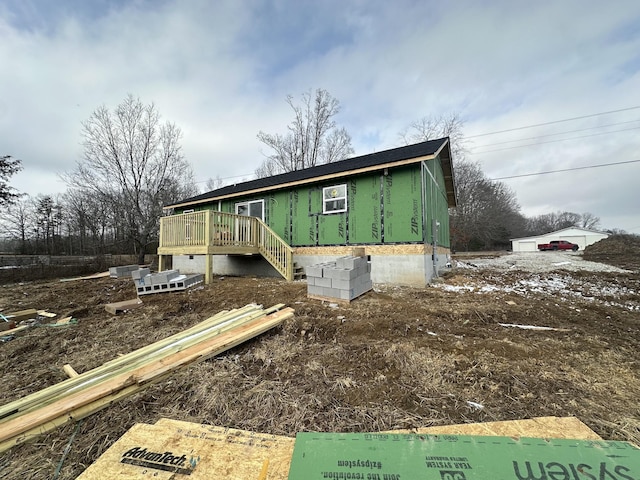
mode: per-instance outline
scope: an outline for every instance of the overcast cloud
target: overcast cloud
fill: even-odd
[[[284,97],[323,87],[341,102],[342,109],[336,120],[350,132],[357,155],[401,145],[398,133],[419,117],[457,112],[465,122],[465,135],[470,139],[468,159],[480,162],[485,173],[492,178],[640,159],[640,107],[640,77],[640,3],[636,0],[603,2],[592,0],[523,2],[510,0],[487,2],[469,1],[230,1],[3,0],[0,4],[0,152],[22,159],[24,170],[13,178],[14,187],[30,195],[62,193],[66,188],[57,175],[73,169],[82,156],[80,125],[101,104],[113,109],[130,93],[147,103],[154,102],[164,119],[176,123],[183,131],[182,147],[203,189],[207,178],[219,176],[231,182],[249,178],[264,159],[257,132],[282,133],[293,117]],[[533,215],[562,210],[599,215],[603,228],[620,228],[640,234],[640,162],[622,165],[503,180],[515,192],[524,214]],[[621,109],[625,111],[491,135],[481,134]]]

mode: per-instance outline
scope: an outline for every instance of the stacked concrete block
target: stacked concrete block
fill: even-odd
[[[135,283],[138,295],[184,290],[192,286],[203,282],[204,278],[203,274],[186,275],[180,274],[179,270],[167,270],[152,274],[146,268],[130,273]]]
[[[365,257],[346,256],[338,258],[335,262],[324,263],[306,267],[305,271],[308,285],[308,295],[313,296],[333,298],[350,301],[372,289],[371,272],[371,266]]]
[[[132,271],[136,271],[140,268],[139,265],[128,265],[124,266],[110,267],[109,272],[111,278],[117,278],[128,277]]]

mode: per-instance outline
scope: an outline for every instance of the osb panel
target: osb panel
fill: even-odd
[[[504,436],[546,438],[595,440],[603,439],[575,417],[538,417],[538,418],[519,420],[455,425],[430,427],[411,430],[395,430],[388,433],[446,434],[457,435]]]
[[[287,480],[294,442],[293,438],[284,437],[163,419],[155,425],[137,424],[115,443],[91,466],[78,478],[84,480],[101,480],[106,478],[159,480],[164,479],[189,478],[194,480],[217,479],[242,480],[246,479]],[[267,477],[260,477],[266,465]],[[176,475],[175,468],[182,468]]]
[[[139,424],[135,425],[78,478],[82,480],[101,480],[105,478],[131,479],[167,479],[188,478],[196,480],[215,478],[221,480],[261,479],[266,480],[287,480],[295,439],[291,438],[166,419],[161,419],[155,425]],[[532,419],[432,427],[410,430],[395,430],[391,433],[445,434],[463,435],[502,436],[598,440],[602,439],[575,417],[542,417]],[[136,447],[140,450],[146,447],[146,452],[157,452],[192,471],[188,477],[169,471],[162,471],[162,462],[138,465],[122,463],[123,459],[135,457],[125,455]],[[145,459],[138,457],[133,460],[143,464]],[[260,476],[266,464],[266,477]],[[192,459],[196,466],[191,469]],[[180,463],[183,454],[186,460]]]

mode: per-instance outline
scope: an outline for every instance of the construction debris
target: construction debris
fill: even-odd
[[[142,305],[142,301],[138,298],[133,299],[119,302],[111,303],[105,305],[105,310],[110,313],[114,315],[132,309],[140,307]]]
[[[161,418],[154,425],[136,424],[115,443],[82,474],[77,479],[82,480],[100,480],[104,478],[141,478],[145,470],[150,477],[161,479],[172,479],[176,473],[183,473],[193,480],[212,478],[234,480],[254,479],[285,480],[291,476],[289,470],[294,450],[295,438],[272,435]],[[501,436],[578,439],[597,441],[602,439],[575,417],[542,417],[524,420],[429,427],[411,431],[396,431],[373,434],[373,436],[388,437],[392,434]],[[290,478],[317,478],[312,476]],[[264,472],[266,465],[266,476],[260,477]],[[365,461],[372,458],[367,454]],[[339,452],[345,451],[341,445]],[[447,478],[466,478],[462,477],[442,477]]]
[[[364,256],[346,256],[338,258],[335,262],[324,263],[306,267],[307,287],[308,297],[324,300],[331,299],[337,299],[345,301],[351,301],[372,289],[371,272],[371,265]]]
[[[15,445],[25,442],[71,421],[76,421],[104,408],[112,402],[138,392],[150,385],[168,377],[177,370],[219,354],[280,324],[286,319],[293,316],[293,310],[281,304],[265,309],[252,303],[240,309],[222,312],[184,331],[106,363],[99,367],[0,407],[0,453]]]
[[[130,276],[131,272],[139,269],[141,267],[138,265],[128,265],[124,266],[110,267],[109,272],[111,278],[121,278]]]
[[[109,271],[105,271],[107,272],[102,272],[86,276],[69,278],[64,279],[60,279],[60,282],[66,282],[82,280],[86,280],[102,278],[111,276],[111,272]]]

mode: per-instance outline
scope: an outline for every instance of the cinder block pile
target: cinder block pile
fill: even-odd
[[[203,281],[203,274],[186,275],[180,274],[179,270],[167,270],[151,274],[149,268],[143,268],[130,273],[135,283],[138,295],[167,292],[172,291],[184,290]]]
[[[128,265],[124,266],[110,267],[109,272],[111,278],[118,278],[129,277],[130,273],[139,269],[139,265]]]
[[[335,262],[329,262],[306,267],[305,271],[308,287],[308,297],[327,297],[350,301],[372,289],[371,272],[371,265],[365,257],[355,256],[339,257]]]

